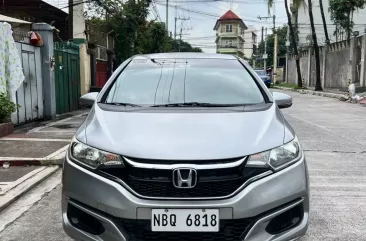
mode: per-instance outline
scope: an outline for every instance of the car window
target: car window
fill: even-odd
[[[181,59],[153,60],[149,59],[145,60],[134,61],[122,72],[114,83],[106,99],[106,103],[130,103],[140,105],[156,105],[176,103],[201,102],[224,105],[243,104],[255,104],[265,102],[260,90],[253,78],[238,60],[208,59]]]

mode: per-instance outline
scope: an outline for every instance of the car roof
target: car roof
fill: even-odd
[[[239,58],[237,57],[232,55],[226,54],[220,54],[202,53],[186,52],[182,53],[178,53],[174,52],[175,53],[158,53],[141,55],[137,55],[132,58],[135,59],[147,59],[145,58],[154,59],[178,59],[182,58],[191,59],[216,59],[235,60]]]

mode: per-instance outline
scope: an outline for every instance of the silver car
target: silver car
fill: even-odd
[[[242,59],[229,55],[194,53],[172,53],[134,56],[123,63],[113,74],[100,93],[89,93],[81,98],[81,105],[92,108],[90,113],[75,135],[63,165],[62,210],[64,231],[75,240],[134,241],[243,241],[295,240],[306,233],[309,220],[309,181],[305,157],[294,131],[282,115],[280,109],[292,106],[292,97],[281,93],[270,93],[263,82],[249,65]]]

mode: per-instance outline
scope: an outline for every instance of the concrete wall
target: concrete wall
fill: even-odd
[[[365,71],[365,68],[361,70],[361,53],[362,49],[361,38],[366,38],[366,34],[365,36],[358,37],[354,45],[350,43],[354,40],[337,42],[330,45],[328,53],[326,55],[325,77],[324,88],[340,88],[348,86],[348,80],[352,78],[352,82],[357,83],[361,82],[359,76],[361,71]],[[314,87],[316,82],[315,59],[314,51],[310,48],[300,53],[300,66],[302,77],[304,80],[306,86]],[[288,66],[288,83],[297,84],[296,60],[294,56],[290,56]],[[323,60],[325,48],[321,47],[320,50],[320,71],[322,77],[323,65]],[[356,60],[352,61],[351,49],[355,47]],[[352,75],[352,66],[353,64],[357,65],[357,74]],[[310,53],[310,59],[308,58]]]

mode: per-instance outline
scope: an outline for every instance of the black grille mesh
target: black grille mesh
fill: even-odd
[[[142,196],[154,198],[203,198],[224,197],[230,195],[240,188],[247,180],[251,178],[267,171],[269,169],[261,168],[251,168],[245,167],[245,161],[243,164],[238,167],[221,169],[201,170],[197,170],[198,181],[196,187],[187,189],[174,187],[172,177],[172,170],[161,170],[155,169],[137,168],[125,163],[126,168],[111,168],[101,169],[101,171],[122,180],[133,190],[137,193]]]

